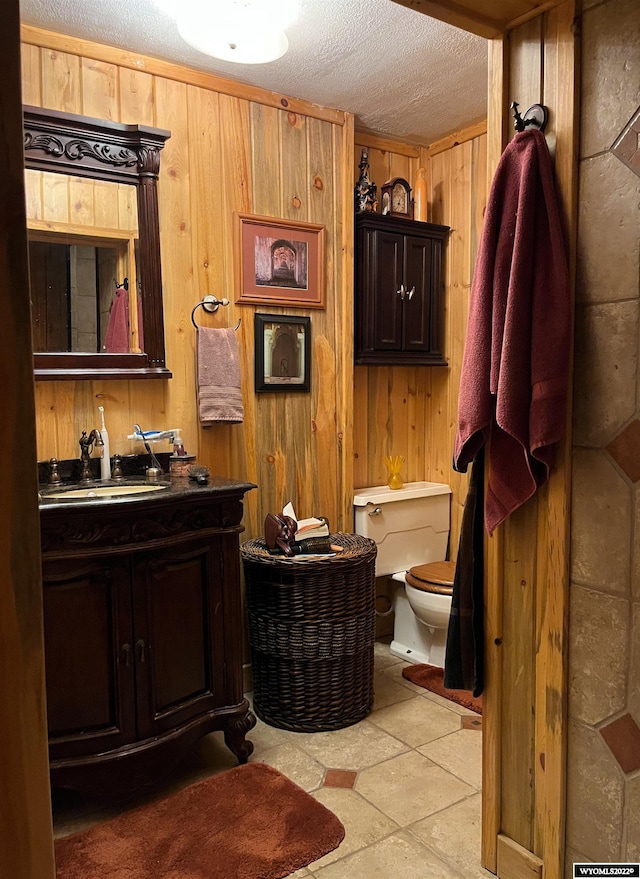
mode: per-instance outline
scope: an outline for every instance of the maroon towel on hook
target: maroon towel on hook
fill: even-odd
[[[453,462],[454,469],[463,472],[490,436],[489,481],[485,504],[485,527],[489,534],[547,481],[555,450],[565,428],[571,324],[571,310],[566,259],[549,151],[543,134],[537,130],[526,130],[514,136],[501,157],[490,192],[472,286],[470,307],[459,394],[458,423]]]

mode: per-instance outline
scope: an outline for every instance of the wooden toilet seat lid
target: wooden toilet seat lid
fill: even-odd
[[[442,561],[414,566],[406,573],[405,579],[407,583],[413,587],[424,591],[447,595],[451,595],[453,590],[453,583],[455,572],[455,563],[451,561]]]

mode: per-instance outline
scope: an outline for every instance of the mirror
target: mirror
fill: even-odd
[[[118,124],[34,107],[24,107],[24,139],[34,352],[34,371],[36,379],[170,378],[165,362],[157,188],[159,153],[171,133],[143,126]]]
[[[106,236],[75,236],[64,231],[49,234],[28,229],[33,349],[35,353],[141,353],[144,349],[141,294],[136,279],[136,246],[137,232],[128,239],[113,238]]]

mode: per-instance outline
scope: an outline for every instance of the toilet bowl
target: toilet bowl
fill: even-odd
[[[407,572],[399,572],[391,576],[393,585],[393,604],[395,615],[393,640],[390,646],[390,653],[413,663],[423,663],[444,668],[448,624],[450,616],[455,565],[451,562],[439,562],[413,568]]]
[[[358,490],[354,498],[356,533],[372,538],[377,543],[376,577],[390,577],[392,606],[394,613],[394,632],[390,650],[392,654],[413,663],[424,663],[444,667],[448,621],[450,615],[454,565],[445,561],[449,534],[451,489],[448,485],[426,482],[408,483],[401,490],[391,490],[386,485]]]

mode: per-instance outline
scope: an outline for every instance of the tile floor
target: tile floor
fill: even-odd
[[[362,722],[338,731],[306,734],[275,729],[259,721],[248,737],[255,745],[251,760],[264,762],[278,769],[335,813],[345,826],[346,836],[339,848],[292,875],[292,879],[372,879],[482,879],[493,879],[493,875],[480,867],[481,763],[481,731],[477,715],[405,680],[401,673],[406,664],[389,654],[388,641],[376,641],[374,711]],[[54,833],[60,837],[107,818],[143,801],[141,797],[107,804],[66,792],[54,793]],[[149,795],[156,797],[236,765],[235,757],[225,748],[220,732],[205,737],[180,769]]]

